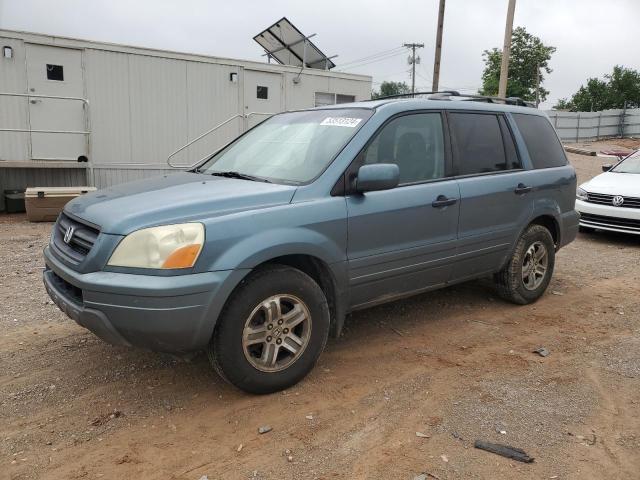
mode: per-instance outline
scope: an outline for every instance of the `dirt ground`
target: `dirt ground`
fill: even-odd
[[[640,472],[640,238],[602,233],[583,235],[558,253],[555,276],[546,295],[534,305],[518,307],[497,299],[489,281],[477,281],[352,314],[342,338],[330,341],[315,370],[303,382],[287,391],[267,396],[251,396],[238,391],[215,376],[203,354],[188,361],[160,354],[109,346],[65,317],[49,300],[41,283],[42,249],[47,242],[51,224],[28,224],[24,217],[0,217],[0,479],[195,479],[413,479],[424,472],[424,479],[601,479],[638,479]],[[520,447],[536,459],[532,464],[520,463],[473,448],[476,438]],[[581,182],[599,173],[607,159],[572,155]],[[542,345],[552,353],[545,359],[531,352]],[[270,433],[258,434],[259,426],[272,426]]]

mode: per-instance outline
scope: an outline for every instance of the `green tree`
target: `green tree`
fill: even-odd
[[[554,108],[559,110],[582,111],[598,111],[608,109],[616,109],[623,108],[626,102],[628,108],[640,108],[640,72],[616,64],[611,74],[604,75],[605,80],[590,77],[569,100],[565,99],[560,99]]]
[[[383,81],[380,87],[380,91],[372,91],[372,99],[395,95],[406,94],[410,93],[410,87],[404,82]]]
[[[547,98],[549,91],[543,88],[544,73],[549,74],[553,71],[547,64],[556,50],[556,47],[544,45],[541,39],[527,32],[524,27],[518,27],[513,30],[509,62],[509,71],[507,85],[507,97],[518,97],[530,101],[536,101],[536,75],[539,70],[540,80],[539,96],[541,103]],[[497,96],[498,90],[502,57],[502,51],[496,48],[482,52],[485,66],[482,76],[482,88],[478,91],[482,95]]]

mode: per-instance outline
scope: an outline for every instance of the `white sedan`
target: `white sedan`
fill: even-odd
[[[591,231],[596,229],[636,234],[640,235],[640,149],[613,166],[607,165],[603,166],[604,173],[581,185],[577,190],[576,210],[580,213],[580,227],[582,231]]]

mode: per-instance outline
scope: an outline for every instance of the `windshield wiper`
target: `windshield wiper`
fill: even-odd
[[[218,176],[228,178],[232,178],[263,182],[268,183],[272,183],[272,182],[264,178],[250,175],[241,173],[236,171],[222,171],[220,172],[212,172],[211,175],[214,176]]]

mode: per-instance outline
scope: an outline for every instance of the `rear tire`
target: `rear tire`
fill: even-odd
[[[500,296],[508,301],[522,305],[535,302],[543,295],[549,284],[553,273],[555,262],[555,247],[553,239],[548,229],[541,225],[533,224],[528,227],[520,237],[510,260],[502,270],[493,276]]]
[[[322,290],[314,280],[303,272],[287,266],[274,265],[256,271],[249,275],[231,296],[220,317],[207,353],[213,368],[227,381],[246,392],[260,394],[270,393],[285,389],[297,383],[310,372],[324,348],[328,337],[330,322],[328,303]]]

